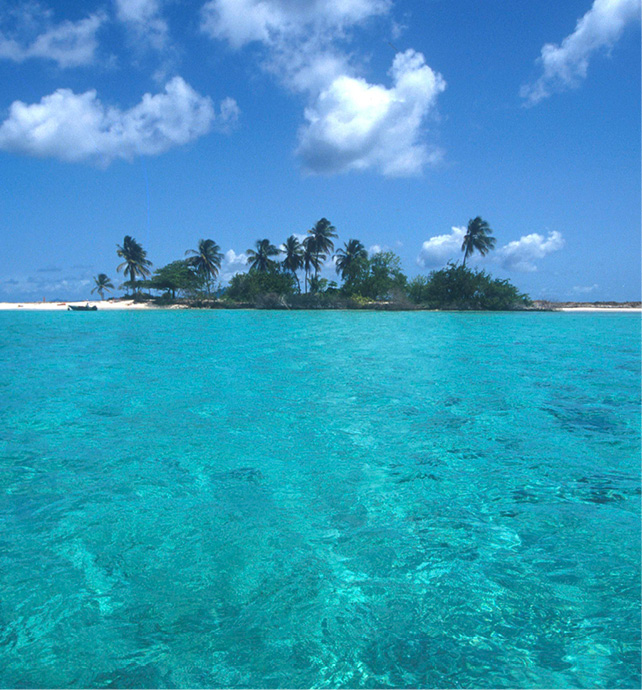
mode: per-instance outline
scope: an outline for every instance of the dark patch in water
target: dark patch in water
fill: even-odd
[[[520,503],[536,503],[540,501],[535,495],[524,489],[518,489],[512,492],[512,497],[515,502]]]
[[[580,428],[589,431],[593,431],[605,433],[614,433],[619,426],[610,419],[611,415],[594,411],[588,411],[584,408],[555,409],[550,407],[543,407],[542,410],[550,414],[557,419],[564,428],[569,431]]]
[[[264,479],[264,475],[259,469],[251,467],[244,467],[222,472],[216,473],[213,478],[216,480],[223,481],[230,480],[243,481],[254,484],[257,484]]]

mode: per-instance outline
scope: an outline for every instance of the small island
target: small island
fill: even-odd
[[[248,271],[234,275],[226,286],[218,280],[223,257],[220,247],[213,239],[200,239],[196,249],[187,250],[184,257],[152,271],[152,264],[141,244],[128,234],[117,248],[117,255],[122,261],[116,269],[128,279],[119,286],[127,295],[109,303],[126,302],[130,307],[143,306],[196,308],[321,309],[427,310],[536,310],[530,298],[507,280],[494,278],[485,271],[466,267],[466,260],[476,252],[483,256],[493,249],[496,241],[489,224],[479,216],[469,221],[462,246],[463,258],[462,263],[450,262],[443,268],[409,280],[402,269],[400,258],[390,249],[369,254],[361,240],[351,238],[335,251],[336,228],[325,217],[317,221],[302,240],[293,233],[279,247],[266,238],[257,240],[254,247],[246,250]],[[94,292],[104,301],[105,293],[116,289],[106,272],[94,277]],[[339,282],[321,276],[321,269],[333,261]]]
[[[106,273],[95,275],[92,294],[97,293],[101,300],[67,301],[63,299],[26,303],[0,303],[0,309],[92,311],[96,310],[151,309],[375,310],[382,311],[641,311],[641,302],[556,302],[532,299],[506,279],[495,278],[486,271],[466,266],[467,259],[475,253],[484,256],[494,249],[496,240],[488,223],[479,216],[469,221],[461,248],[463,255],[461,263],[451,260],[444,267],[410,279],[403,271],[400,257],[390,250],[368,252],[360,240],[351,238],[335,251],[336,228],[323,217],[303,236],[291,235],[279,247],[266,238],[257,240],[254,247],[246,250],[248,272],[238,272],[225,283],[219,279],[224,256],[219,245],[212,239],[200,239],[196,249],[187,249],[184,257],[154,270],[146,250],[134,237],[127,235],[115,251],[121,262],[115,270],[127,279],[117,287]],[[322,269],[334,265],[338,281],[321,276]],[[116,289],[125,290],[124,296],[104,298]]]

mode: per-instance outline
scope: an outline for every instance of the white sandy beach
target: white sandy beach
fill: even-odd
[[[185,305],[158,306],[150,303],[138,302],[131,300],[91,300],[85,301],[37,302],[0,302],[0,311],[12,310],[37,311],[66,311],[69,305],[76,306],[97,306],[98,310],[134,310],[187,309]],[[560,307],[552,306],[553,311],[571,312],[642,313],[642,307],[632,306],[566,306]]]
[[[126,310],[159,309],[155,305],[151,305],[147,303],[137,303],[132,300],[124,300],[112,301],[108,300],[102,301],[98,300],[90,301],[34,302],[0,302],[0,310],[50,311],[66,311],[69,305],[76,306],[96,306],[100,310]]]
[[[572,312],[619,312],[638,313],[642,313],[642,307],[577,307],[563,307],[555,309],[555,311]]]

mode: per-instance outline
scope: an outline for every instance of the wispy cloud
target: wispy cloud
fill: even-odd
[[[591,8],[578,22],[574,32],[565,38],[560,45],[548,43],[543,46],[538,62],[542,68],[542,74],[535,82],[523,86],[519,94],[529,105],[533,105],[557,92],[578,87],[586,76],[591,56],[599,50],[612,48],[620,38],[627,24],[639,22],[640,14],[640,0],[595,0]]]
[[[61,69],[88,65],[94,62],[98,45],[96,34],[107,18],[104,12],[96,12],[81,20],[74,22],[66,20],[56,24],[52,18],[52,12],[34,2],[24,7],[21,13],[12,13],[19,18],[9,26],[12,15],[8,13],[0,16],[0,58],[20,63],[30,59],[43,59],[56,62]]]
[[[577,295],[584,295],[589,294],[593,292],[599,288],[599,284],[594,284],[590,286],[573,286],[572,291],[571,289],[572,294]]]
[[[0,298],[12,300],[18,299],[31,300],[41,300],[43,296],[49,299],[85,299],[90,297],[93,281],[88,275],[67,275],[55,278],[42,275],[35,276],[24,276],[8,278],[0,280]]]
[[[209,0],[202,9],[202,28],[213,37],[228,41],[232,47],[237,48],[256,41],[279,48],[285,40],[291,40],[296,37],[306,37],[328,31],[341,32],[374,16],[386,14],[392,5],[391,0],[299,0],[295,2],[291,0]]]
[[[215,125],[226,127],[238,116],[238,108],[232,99],[225,99],[218,114],[210,98],[199,95],[179,76],[166,83],[164,92],[155,95],[145,94],[139,104],[126,111],[103,105],[94,89],[78,95],[68,89],[59,89],[33,105],[17,101],[10,106],[9,116],[0,126],[0,149],[38,157],[51,157],[73,162],[87,161],[106,166],[116,158],[131,159],[137,155],[156,155],[205,135]]]
[[[232,48],[239,49],[250,43],[258,43],[265,49],[262,66],[271,73],[287,88],[306,96],[308,105],[304,112],[305,123],[299,130],[297,151],[308,173],[331,174],[355,170],[374,170],[386,176],[406,176],[419,174],[424,166],[439,159],[439,152],[430,148],[424,140],[429,115],[434,111],[437,97],[445,87],[445,80],[427,65],[422,54],[411,50],[396,55],[390,71],[391,87],[370,83],[361,76],[354,56],[346,51],[352,30],[370,20],[387,15],[392,5],[390,0],[220,0],[210,0],[202,10],[202,30],[213,38],[227,41]]]
[[[115,0],[116,17],[136,34],[137,38],[144,41],[157,50],[161,50],[167,46],[168,40],[168,25],[161,13],[161,0]]]

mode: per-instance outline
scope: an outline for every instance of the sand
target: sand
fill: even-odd
[[[145,303],[137,303],[132,300],[124,300],[112,301],[108,300],[102,301],[98,300],[96,301],[45,302],[20,302],[16,303],[6,302],[0,302],[0,310],[51,311],[67,311],[68,305],[79,306],[97,306],[98,310],[129,310],[154,309],[159,307]]]
[[[163,308],[150,303],[138,302],[131,300],[107,300],[103,301],[97,300],[89,301],[35,302],[0,302],[0,311],[6,310],[43,311],[67,311],[68,305],[97,306],[98,310],[119,310],[184,309],[189,308],[184,305],[171,305]],[[597,312],[642,313],[642,307],[625,305],[617,306],[566,306],[551,304],[547,308],[554,311],[571,312]]]
[[[615,312],[642,313],[642,307],[581,307],[566,307],[556,308],[555,311],[572,312]]]

